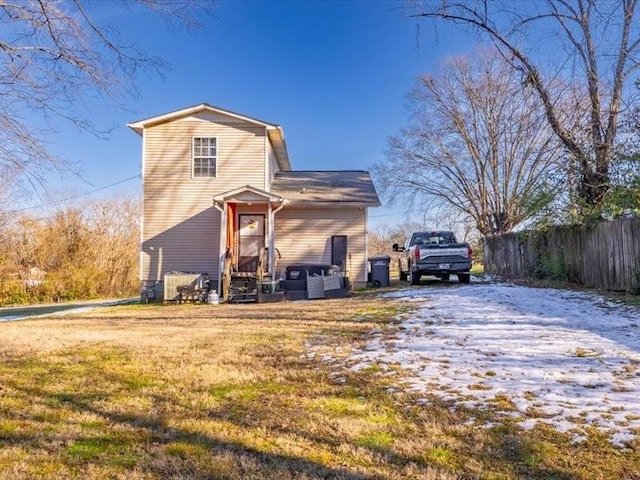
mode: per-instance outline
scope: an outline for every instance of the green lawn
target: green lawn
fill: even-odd
[[[352,299],[263,305],[165,306],[133,305],[100,310],[70,318],[43,319],[1,324],[0,401],[0,478],[150,479],[154,478],[201,479],[305,479],[320,478],[367,479],[388,478],[427,479],[545,479],[638,478],[640,459],[638,452],[616,450],[608,444],[605,436],[594,431],[586,443],[572,446],[567,436],[546,428],[525,432],[485,411],[451,412],[446,404],[421,405],[396,387],[403,377],[400,368],[393,375],[373,366],[357,373],[346,368],[349,349],[364,342],[373,330],[391,333],[398,327],[394,315],[407,311],[407,304],[377,298],[366,292]],[[340,347],[345,359],[331,365],[309,354],[309,345]],[[469,421],[472,417],[495,422],[490,428],[479,428]]]

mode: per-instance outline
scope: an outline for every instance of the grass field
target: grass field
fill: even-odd
[[[374,366],[356,373],[346,369],[335,376],[336,367],[308,354],[308,345],[340,346],[346,357],[351,347],[362,344],[372,330],[393,332],[397,325],[396,315],[405,313],[408,305],[362,293],[351,299],[256,305],[121,306],[72,317],[0,324],[0,479],[52,478],[201,479],[302,479],[323,478],[508,479],[531,478],[560,479],[640,479],[640,452],[616,450],[595,430],[586,443],[572,446],[567,436],[542,427],[525,433],[503,420],[486,429],[472,426],[470,417],[491,419],[491,411],[452,411],[443,403],[420,407],[397,387],[402,382],[402,371],[383,374]]]

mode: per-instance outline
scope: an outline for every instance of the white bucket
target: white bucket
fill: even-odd
[[[216,291],[217,290],[212,290],[208,292],[207,303],[212,304],[219,304],[220,302],[219,296]]]

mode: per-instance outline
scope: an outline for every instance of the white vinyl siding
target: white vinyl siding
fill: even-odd
[[[213,205],[213,196],[246,185],[262,187],[264,183],[265,167],[265,128],[220,115],[200,114],[145,128],[143,139],[144,164],[143,191],[144,219],[142,239],[141,280],[162,280],[164,273],[173,271],[206,272],[212,278],[217,278],[220,240],[220,213]],[[192,141],[194,137],[208,137],[217,139],[217,171],[215,177],[205,177],[194,179],[192,175]]]
[[[361,285],[366,282],[367,267],[366,262],[366,209],[360,207],[346,208],[336,207],[314,208],[306,207],[302,208],[286,207],[275,215],[275,244],[281,256],[278,261],[278,273],[289,264],[310,263],[331,264],[331,236],[336,235],[347,235],[347,272],[353,285]]]
[[[194,178],[201,177],[216,177],[217,152],[217,139],[214,137],[193,137],[192,142],[192,174]]]

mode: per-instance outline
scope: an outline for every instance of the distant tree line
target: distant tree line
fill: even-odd
[[[15,216],[5,216],[0,234],[0,305],[40,302],[53,302],[79,299],[117,297],[136,295],[139,287],[138,274],[138,249],[140,230],[140,208],[138,200],[128,198],[89,202],[84,205],[63,208],[41,219],[31,214],[22,214]]]

